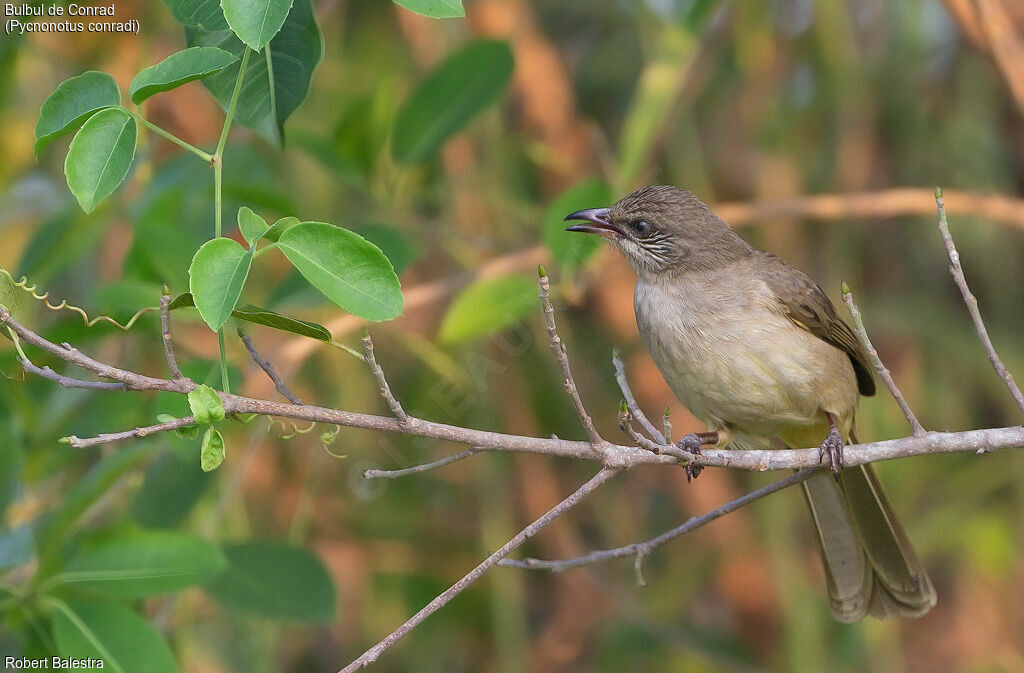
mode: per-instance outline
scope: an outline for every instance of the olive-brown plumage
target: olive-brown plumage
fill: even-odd
[[[583,222],[568,229],[603,235],[624,253],[638,275],[633,301],[638,327],[647,349],[678,399],[716,434],[719,445],[740,448],[769,448],[775,438],[796,449],[821,445],[838,474],[818,474],[803,485],[818,534],[832,610],[837,619],[852,623],[868,614],[881,618],[923,615],[935,602],[934,587],[883,493],[871,466],[840,469],[842,444],[852,435],[859,395],[874,395],[875,387],[867,357],[849,326],[840,318],[824,291],[802,272],[777,257],[751,247],[691,193],[668,185],[639,189],[610,207],[575,212],[566,218]],[[683,439],[690,448],[698,448],[701,440],[695,434]]]

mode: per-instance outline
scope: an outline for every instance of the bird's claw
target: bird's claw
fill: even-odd
[[[828,456],[828,464],[835,475],[843,468],[843,456],[844,442],[837,428],[832,428],[826,438],[820,446],[819,451],[819,463],[825,462],[825,457]]]
[[[699,436],[695,433],[691,433],[686,435],[680,440],[677,443],[678,448],[695,456],[702,455],[701,447],[702,442]],[[697,478],[702,470],[703,466],[691,463],[684,467],[688,483],[693,479]]]

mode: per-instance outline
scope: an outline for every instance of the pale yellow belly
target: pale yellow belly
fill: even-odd
[[[743,301],[733,301],[728,309],[721,308],[729,297],[679,296],[648,289],[643,295],[639,285],[636,301],[638,325],[646,346],[668,384],[682,403],[711,429],[727,428],[755,438],[781,437],[788,445],[809,446],[820,443],[827,433],[826,410],[838,417],[846,435],[859,397],[854,371],[845,353],[794,325],[786,317],[767,308],[755,295],[760,288],[748,288]]]

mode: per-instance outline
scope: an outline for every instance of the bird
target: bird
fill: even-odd
[[[824,290],[806,274],[775,255],[752,247],[692,192],[667,185],[642,187],[609,206],[571,212],[564,220],[575,222],[565,230],[600,235],[623,253],[637,275],[634,297],[635,318],[643,343],[674,394],[710,431],[688,434],[678,442],[683,449],[699,454],[701,446],[741,449],[767,449],[781,442],[791,448],[820,447],[819,460],[829,466],[802,483],[820,548],[831,610],[837,620],[851,624],[869,615],[881,619],[924,616],[937,602],[934,586],[890,504],[871,465],[843,466],[842,453],[845,443],[856,440],[855,418],[860,397],[876,393],[869,360],[852,329],[840,318]]]

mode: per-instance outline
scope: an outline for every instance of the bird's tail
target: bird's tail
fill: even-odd
[[[936,602],[936,593],[931,581],[886,497],[871,465],[846,468],[836,477],[828,473],[817,474],[802,484],[818,534],[833,616],[843,622],[857,622],[867,614],[880,619],[923,616]]]

